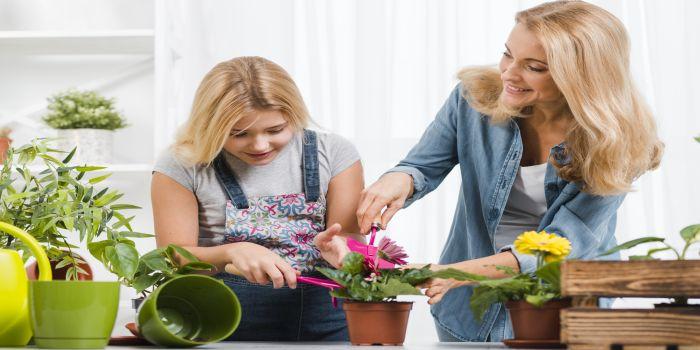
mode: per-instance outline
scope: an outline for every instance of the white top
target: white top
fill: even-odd
[[[512,244],[518,235],[525,231],[536,230],[547,208],[544,187],[544,181],[547,163],[524,167],[519,168],[514,182],[505,208],[494,237],[495,241],[496,251],[505,246]]]

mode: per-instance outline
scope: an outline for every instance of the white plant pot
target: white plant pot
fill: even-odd
[[[58,139],[56,143],[57,148],[64,151],[69,152],[75,147],[77,147],[76,152],[71,162],[75,164],[102,165],[112,163],[113,143],[113,136],[114,132],[110,130],[94,129],[59,129],[57,135]]]

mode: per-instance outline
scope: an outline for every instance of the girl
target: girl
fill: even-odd
[[[157,160],[152,180],[152,199],[157,245],[162,246],[173,243],[187,248],[196,256],[223,271],[226,264],[232,264],[243,277],[222,273],[216,274],[238,295],[243,311],[241,323],[230,340],[302,340],[346,340],[348,336],[342,309],[332,307],[328,290],[306,284],[297,287],[296,279],[298,274],[313,274],[316,266],[338,265],[346,250],[342,232],[358,232],[355,210],[363,185],[362,168],[357,150],[347,141],[336,135],[315,132],[305,129],[309,122],[309,114],[296,85],[286,71],[275,63],[260,57],[240,57],[217,64],[204,78],[196,92],[191,114],[172,146]],[[327,222],[336,224],[325,231]]]

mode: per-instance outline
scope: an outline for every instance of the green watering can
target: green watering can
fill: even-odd
[[[21,347],[27,345],[32,335],[32,330],[30,322],[28,296],[28,281],[21,257],[15,250],[0,249],[0,347]],[[19,239],[27,245],[36,259],[40,270],[38,281],[48,281],[52,280],[51,270],[48,258],[43,249],[35,239],[26,232],[10,224],[0,222],[0,231],[7,233]]]

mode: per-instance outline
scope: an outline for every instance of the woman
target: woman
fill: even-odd
[[[230,340],[304,341],[348,339],[344,314],[340,308],[333,308],[328,291],[321,287],[297,284],[298,274],[313,274],[316,266],[339,266],[341,257],[348,251],[340,232],[357,232],[355,213],[363,183],[362,168],[357,151],[348,141],[336,135],[305,130],[311,118],[296,85],[283,67],[261,57],[240,57],[217,64],[203,79],[196,93],[190,117],[173,144],[157,161],[152,181],[152,195],[155,229],[158,246],[176,244],[185,247],[200,259],[217,266],[218,275],[237,295],[244,311],[240,325]],[[240,276],[223,273],[226,264]],[[334,224],[326,230],[326,222]]]
[[[535,259],[511,249],[515,237],[524,231],[543,230],[564,236],[572,242],[571,258],[591,259],[616,244],[614,236],[616,211],[635,178],[658,165],[663,147],[657,137],[654,119],[633,85],[629,70],[629,45],[626,32],[620,21],[605,10],[584,2],[555,1],[517,13],[515,26],[509,36],[498,69],[466,68],[457,75],[461,80],[418,143],[402,161],[363,192],[357,214],[361,232],[366,232],[375,220],[386,226],[396,212],[435,189],[456,164],[460,167],[462,183],[453,224],[438,267],[452,267],[492,277],[504,276],[494,265],[505,265],[522,272],[533,272]],[[440,341],[498,341],[511,335],[506,312],[500,303],[491,307],[481,322],[476,321],[468,306],[472,288],[451,280],[434,280],[426,286]]]

